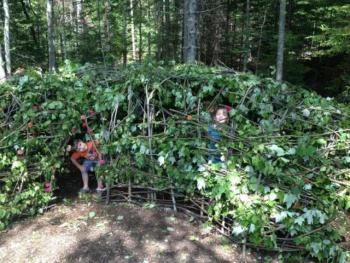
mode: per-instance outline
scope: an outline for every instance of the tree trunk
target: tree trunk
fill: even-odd
[[[48,34],[48,38],[49,58],[49,70],[54,72],[56,63],[55,51],[54,38],[53,19],[53,0],[47,0],[47,18]]]
[[[151,25],[151,8],[150,1],[148,0],[147,3],[148,7],[147,5],[147,25],[150,29]],[[147,48],[148,52],[147,50],[148,55],[147,55],[150,59],[151,57],[151,32],[149,31],[147,35]]]
[[[77,54],[79,50],[80,40],[81,34],[83,33],[83,29],[82,14],[82,1],[84,0],[75,0],[75,42],[75,47]]]
[[[237,17],[238,16],[234,15],[233,24],[231,31],[232,32],[230,41],[232,44],[231,43],[232,51],[236,46],[236,40],[237,30],[238,24]],[[233,67],[237,66],[236,65],[236,60],[235,55],[231,50],[230,58],[230,62]],[[237,4],[235,0],[234,3],[233,10],[237,10]]]
[[[244,38],[244,48],[245,52],[243,62],[243,71],[246,72],[247,70],[248,59],[250,54],[249,40],[250,32],[250,0],[246,0],[246,13],[245,24],[244,29],[245,27]]]
[[[286,0],[280,0],[280,4],[279,23],[278,44],[277,57],[276,80],[278,82],[282,83],[283,79],[283,69],[284,55],[285,35],[285,30],[286,10]]]
[[[165,49],[164,55],[166,59],[170,59],[172,57],[173,53],[172,48],[173,50],[173,40],[171,39],[172,35],[171,27],[170,8],[170,1],[168,0],[164,0],[164,9],[163,9],[165,13],[164,17],[165,25],[165,38],[169,41],[165,41],[166,51]]]
[[[106,66],[105,56],[104,51],[104,45],[103,40],[104,36],[102,35],[101,24],[101,5],[100,0],[97,0],[97,17],[98,23],[97,27],[98,29],[98,33],[100,48],[102,59],[105,66]]]
[[[175,61],[179,61],[178,51],[179,47],[179,43],[181,47],[181,45],[180,38],[182,33],[182,28],[181,26],[183,23],[180,24],[179,21],[183,21],[182,16],[180,13],[181,5],[182,2],[177,0],[172,1],[174,2],[173,6],[175,14],[172,31],[173,31],[173,56]],[[183,54],[182,49],[180,49],[180,54]]]
[[[111,9],[110,0],[106,0],[105,3],[104,22],[104,37],[105,41],[104,48],[106,52],[110,52],[111,48],[111,32],[110,27],[111,29],[110,19]]]
[[[6,73],[5,71],[3,58],[2,53],[2,47],[0,44],[0,82],[3,82],[6,78]]]
[[[67,58],[66,44],[65,29],[65,22],[66,22],[65,18],[66,14],[65,5],[65,0],[61,0],[62,8],[61,25],[62,29],[61,36],[61,47],[62,57],[63,63]]]
[[[228,66],[229,62],[229,54],[232,49],[230,34],[231,16],[231,0],[226,0],[226,8],[225,29],[224,37],[225,37],[224,45],[224,49],[225,53],[223,57],[223,60]]]
[[[164,34],[163,29],[164,31],[163,22],[163,0],[157,0],[155,1],[156,5],[156,19],[157,39],[157,44],[156,59],[159,60],[163,59],[164,51]]]
[[[132,49],[132,53],[133,61],[136,61],[137,58],[136,53],[136,41],[135,30],[134,17],[134,13],[133,0],[130,0],[130,8],[131,26],[131,31]]]
[[[197,0],[184,0],[184,45],[183,49],[184,55],[184,62],[187,63],[194,63],[196,59],[197,47],[196,48],[197,42],[196,44],[197,36]]]
[[[258,70],[260,58],[261,50],[262,41],[263,33],[264,26],[266,22],[266,19],[268,8],[266,8],[264,14],[263,21],[260,28],[259,40],[258,45],[256,59],[255,70],[255,74],[258,74]]]
[[[139,6],[139,52],[138,57],[140,58],[138,58],[141,63],[142,60],[143,50],[143,46],[142,29],[142,20],[143,12],[142,5],[142,1],[140,1],[138,2]]]
[[[82,1],[84,0],[76,0],[76,29],[78,34],[81,34],[83,31],[82,14]]]
[[[3,0],[4,16],[4,40],[5,52],[6,72],[9,77],[11,74],[11,65],[10,46],[10,15],[9,11],[8,0]]]
[[[21,0],[22,8],[27,20],[28,20],[29,23],[30,21],[31,26],[30,24],[30,29],[32,37],[33,37],[34,45],[38,46],[38,43],[35,30],[33,23],[28,11],[28,2],[23,0]]]
[[[125,1],[123,7],[123,53],[122,51],[123,57],[123,65],[125,66],[127,63],[128,52],[127,35],[127,25],[128,27],[127,18],[127,9],[128,9],[127,5],[127,1]]]

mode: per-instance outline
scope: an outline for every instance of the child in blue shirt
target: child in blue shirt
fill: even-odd
[[[230,111],[230,107],[219,107],[216,111],[213,117],[213,119],[214,123],[208,127],[208,134],[210,139],[209,146],[209,161],[212,163],[220,163],[222,162],[221,157],[221,155],[217,148],[216,144],[221,140],[221,135],[218,129],[219,125],[223,125],[228,123],[228,112]]]

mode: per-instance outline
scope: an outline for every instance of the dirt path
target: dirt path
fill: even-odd
[[[103,204],[89,203],[84,202],[67,205],[61,204],[41,216],[16,223],[8,231],[0,233],[0,262],[92,262],[145,263],[206,262],[210,263],[217,262],[242,262],[242,254],[239,247],[231,244],[219,236],[209,233],[208,229],[190,222],[189,218],[180,214],[176,214],[155,208],[150,209],[127,205],[111,205],[106,208]],[[260,257],[247,253],[245,262],[258,262]]]

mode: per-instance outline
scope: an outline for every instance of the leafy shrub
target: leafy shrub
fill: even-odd
[[[3,227],[16,215],[29,211],[36,211],[48,200],[39,183],[62,171],[66,142],[77,132],[103,141],[103,153],[109,156],[112,161],[98,170],[98,174],[111,184],[118,182],[125,183],[130,179],[136,184],[161,188],[174,187],[189,198],[201,196],[208,200],[207,213],[212,221],[220,221],[223,216],[231,221],[229,233],[239,240],[246,239],[249,245],[284,251],[305,251],[322,261],[345,262],[347,254],[336,244],[342,238],[331,222],[337,217],[339,209],[350,208],[348,164],[350,160],[348,145],[349,135],[349,108],[297,87],[277,84],[271,79],[261,79],[253,75],[237,73],[218,68],[179,65],[170,67],[150,64],[134,65],[108,73],[102,68],[91,65],[80,67],[68,64],[58,74],[42,76],[34,71],[4,84],[0,92],[1,147],[0,170],[5,174],[0,199],[0,219]],[[221,164],[207,164],[208,142],[207,129],[211,121],[210,108],[219,104],[231,105],[230,124],[221,128],[222,139],[217,145],[225,161]],[[87,115],[90,136],[81,124],[81,114]],[[13,147],[24,147],[25,155],[21,161]],[[19,180],[24,180],[23,186],[18,190]]]

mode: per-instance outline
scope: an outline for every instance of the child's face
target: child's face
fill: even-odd
[[[77,150],[81,152],[85,151],[87,148],[86,142],[85,144],[83,141],[79,141],[77,145]]]
[[[221,109],[221,108],[217,110],[215,115],[214,118],[215,122],[220,124],[227,123],[228,119],[228,114],[226,110],[227,109]]]

